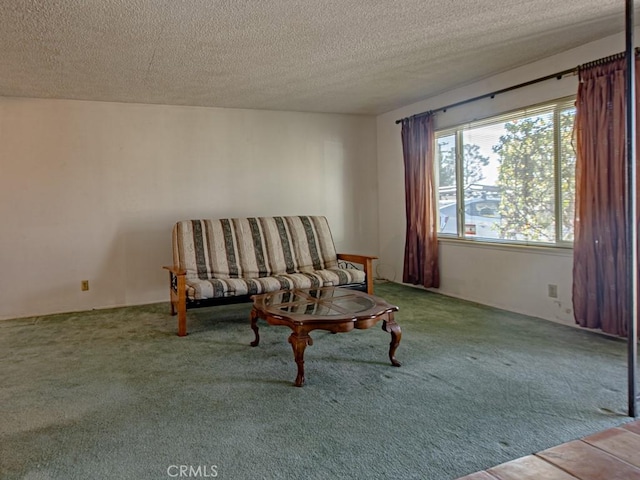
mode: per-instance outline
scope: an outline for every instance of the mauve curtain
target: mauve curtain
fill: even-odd
[[[575,131],[576,135],[576,193],[573,286],[573,304],[576,323],[587,328],[601,328],[603,332],[621,336],[627,336],[629,282],[626,269],[627,239],[626,211],[625,88],[625,58],[585,68],[581,67],[579,73],[580,81],[576,103]]]
[[[403,119],[401,132],[405,173],[406,229],[403,282],[435,288],[439,287],[436,196],[434,177],[434,151],[435,139],[432,114],[422,116],[412,117]]]

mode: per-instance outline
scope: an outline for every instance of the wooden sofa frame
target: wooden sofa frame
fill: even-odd
[[[278,216],[217,219],[186,220],[177,222],[172,229],[173,265],[162,267],[169,270],[171,314],[178,316],[178,336],[187,335],[186,313],[189,308],[244,302],[251,300],[251,292],[265,292],[285,288],[308,288],[312,286],[336,286],[361,290],[373,295],[373,261],[378,257],[366,255],[337,253],[327,219],[322,216]]]
[[[178,336],[187,336],[187,324],[186,317],[187,309],[194,308],[247,302],[251,300],[250,295],[244,295],[195,301],[188,299],[186,293],[186,270],[180,268],[176,266],[164,266],[163,268],[169,271],[170,281],[170,310],[172,316],[178,315]],[[357,284],[341,285],[340,288],[351,288],[365,291],[369,294],[374,294],[373,279],[373,260],[378,258],[375,256],[352,254],[342,254],[338,253],[337,258],[339,262],[344,262],[351,265],[357,264],[362,266],[366,276],[366,282],[363,284]]]

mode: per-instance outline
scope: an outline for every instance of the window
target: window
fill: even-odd
[[[480,239],[512,243],[570,246],[573,239],[575,178],[575,154],[572,144],[573,126],[575,114],[574,99],[559,101],[440,131],[436,135],[436,175],[439,191],[439,231],[440,235],[468,239]]]

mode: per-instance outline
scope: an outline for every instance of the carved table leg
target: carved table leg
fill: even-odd
[[[312,345],[313,343],[311,337],[306,334],[299,335],[294,332],[289,337],[288,341],[292,346],[295,360],[298,370],[295,382],[295,386],[302,387],[305,381],[304,372],[304,352],[307,345]]]
[[[251,327],[254,332],[255,336],[255,339],[249,344],[253,347],[255,347],[259,345],[259,341],[260,339],[258,331],[257,321],[259,317],[258,313],[255,309],[251,309],[250,317]]]
[[[387,320],[383,321],[382,328],[385,331],[391,334],[391,339],[389,353],[389,357],[392,365],[398,367],[402,365],[395,357],[395,352],[400,342],[402,334],[400,326],[395,322],[393,313],[389,313]]]

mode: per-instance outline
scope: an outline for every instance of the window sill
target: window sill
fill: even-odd
[[[439,236],[438,239],[439,243],[459,247],[465,247],[507,251],[512,252],[532,253],[546,255],[568,257],[573,257],[573,248],[569,246],[553,246],[509,243],[489,240],[479,240],[463,239],[451,237]]]

